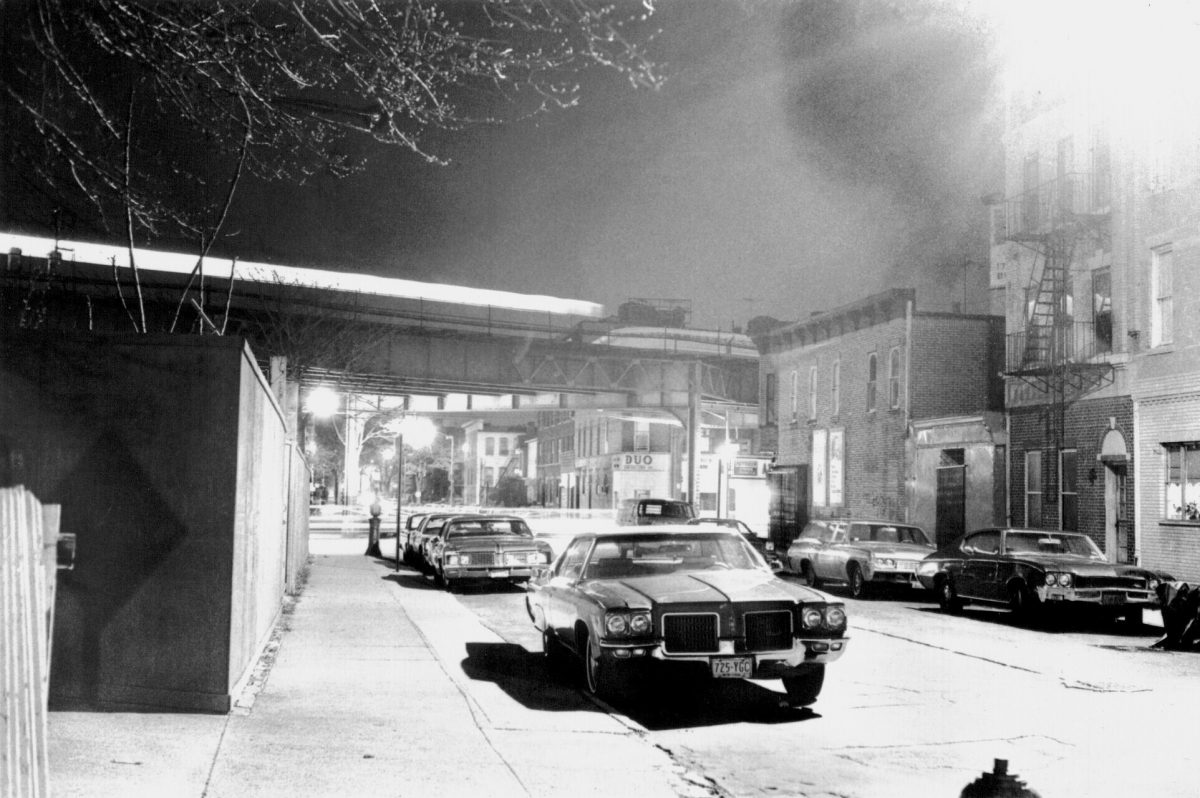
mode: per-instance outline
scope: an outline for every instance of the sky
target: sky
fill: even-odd
[[[692,304],[691,326],[728,329],[763,314],[790,322],[891,287],[916,287],[918,307],[948,309],[963,297],[964,280],[986,283],[983,195],[1001,188],[993,59],[985,29],[954,0],[657,0],[650,23],[660,29],[648,50],[668,78],[659,90],[635,89],[617,74],[601,71],[585,75],[579,107],[513,123],[446,134],[430,145],[449,165],[439,166],[401,149],[365,143],[366,168],[349,178],[319,177],[304,185],[242,181],[218,255],[295,266],[368,272],[385,276],[600,302],[613,314],[629,298],[680,299]]]

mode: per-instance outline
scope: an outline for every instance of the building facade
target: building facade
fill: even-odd
[[[505,477],[524,478],[523,448],[522,443],[527,431],[523,428],[497,427],[481,421],[475,421],[464,426],[463,467],[463,504],[484,506],[493,502],[495,489]]]
[[[994,522],[998,513],[994,485],[997,473],[1003,474],[1004,436],[993,421],[987,429],[984,414],[1002,410],[1000,371],[1003,323],[1000,317],[917,311],[912,290],[891,290],[791,325],[777,327],[756,337],[761,356],[763,439],[775,441],[776,507],[787,511],[773,515],[771,537],[784,546],[799,533],[800,518],[859,516],[911,522],[915,514],[942,539],[960,533],[969,518]],[[932,502],[923,500],[914,486],[914,465],[917,449],[912,440],[915,423],[923,425],[925,446],[937,444],[939,458],[962,479],[934,482]],[[947,426],[942,436],[928,433]]]
[[[1034,528],[1076,530],[1088,534],[1113,562],[1134,562],[1194,581],[1200,576],[1200,434],[1200,276],[1200,147],[1194,91],[1165,103],[1145,103],[1138,113],[1117,109],[1112,93],[1010,96],[1005,135],[1005,190],[993,204],[992,286],[1005,295],[1007,337],[1006,388],[1010,417],[1010,503],[1013,523]]]

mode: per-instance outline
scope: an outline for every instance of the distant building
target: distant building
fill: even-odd
[[[496,427],[482,421],[475,421],[464,426],[463,489],[463,503],[470,505],[485,505],[491,503],[494,489],[504,477],[511,476],[524,479],[525,467],[523,460],[524,449],[522,445],[526,432],[525,428]]]
[[[754,339],[761,353],[761,432],[764,449],[775,451],[771,536],[779,546],[789,544],[809,518],[859,516],[918,523],[944,541],[972,526],[1002,522],[1005,446],[999,373],[1003,352],[1002,317],[919,311],[912,290],[891,290],[793,324],[771,328]]]

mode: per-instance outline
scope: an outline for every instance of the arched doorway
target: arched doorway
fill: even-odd
[[[1105,551],[1110,561],[1119,563],[1130,562],[1129,544],[1130,522],[1127,516],[1127,484],[1128,452],[1124,437],[1118,429],[1109,429],[1104,436],[1098,458],[1103,467],[1104,477],[1105,537]]]

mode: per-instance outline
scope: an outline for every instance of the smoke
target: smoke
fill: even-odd
[[[923,296],[936,298],[948,283],[961,281],[964,262],[981,265],[987,262],[987,217],[979,197],[1001,186],[1000,119],[995,65],[987,29],[965,11],[946,2],[904,3],[866,0],[840,3],[806,2],[795,4],[783,15],[779,42],[791,67],[787,102],[789,119],[798,141],[813,154],[822,173],[872,202],[883,192],[888,200],[892,233],[888,260],[880,265],[881,286],[916,286],[920,305]]]

